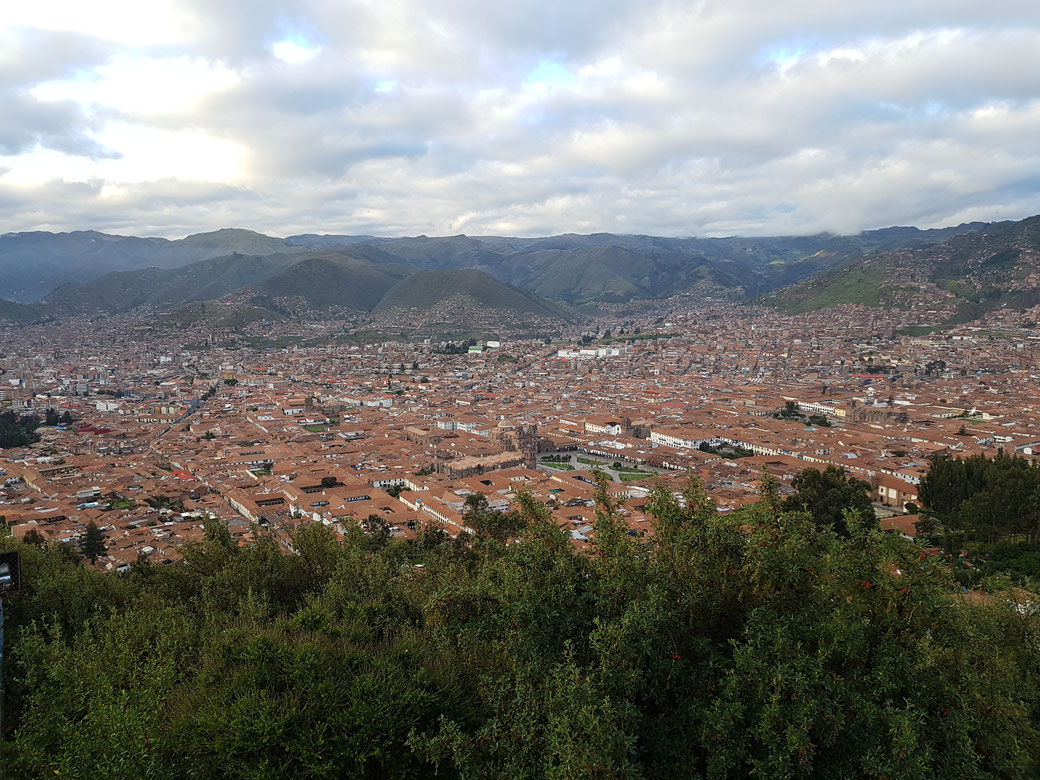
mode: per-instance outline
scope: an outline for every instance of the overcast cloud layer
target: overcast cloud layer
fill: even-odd
[[[704,0],[700,2],[416,0],[112,0],[5,4],[0,26],[0,230],[81,229],[175,236],[231,225],[272,233],[479,234],[537,235],[602,231],[672,235],[748,235],[849,232],[901,223],[929,227],[974,220],[1015,219],[1040,212],[1040,2],[1018,0]]]

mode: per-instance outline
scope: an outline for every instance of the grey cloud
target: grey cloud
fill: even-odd
[[[44,224],[179,233],[233,223],[271,232],[522,233],[605,230],[675,234],[747,234],[842,231],[912,222],[927,226],[973,218],[1021,217],[1035,210],[1040,183],[1040,3],[913,0],[839,3],[809,0],[770,4],[745,0],[705,0],[699,3],[571,2],[486,3],[481,1],[344,3],[328,0],[303,3],[189,0],[198,28],[179,46],[151,53],[209,57],[236,69],[242,81],[187,112],[159,117],[127,115],[126,120],[174,129],[196,129],[239,142],[250,150],[250,169],[238,187],[166,180],[119,188],[116,198],[60,182],[22,192],[7,218],[12,230]],[[99,155],[87,132],[98,120],[69,105],[36,106],[21,93],[7,93],[16,120],[0,125],[0,150],[10,154],[41,143],[75,154]],[[319,57],[297,64],[280,63],[271,53],[271,43],[292,38],[322,46]],[[540,87],[523,83],[539,61],[558,63],[567,75]],[[64,71],[98,54],[81,40]],[[19,54],[31,79],[55,77]]]
[[[0,90],[24,88],[46,80],[69,76],[80,70],[103,63],[112,53],[111,46],[95,39],[76,33],[45,31],[32,29],[0,27]]]
[[[4,118],[0,125],[0,154],[12,155],[31,150],[38,145],[70,154],[94,158],[115,157],[118,153],[108,150],[88,135],[88,130],[95,124],[84,113],[77,104],[71,101],[43,102],[21,93],[0,91],[0,115]]]

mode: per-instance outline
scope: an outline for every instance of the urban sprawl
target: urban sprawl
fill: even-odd
[[[783,493],[801,470],[835,465],[870,484],[883,529],[913,537],[918,486],[935,454],[993,454],[999,449],[1030,457],[1040,445],[1038,310],[1000,309],[980,322],[930,333],[901,313],[854,305],[789,317],[768,308],[674,300],[616,309],[576,327],[511,325],[493,339],[446,341],[434,335],[406,340],[368,340],[356,321],[256,323],[251,334],[193,329],[170,331],[140,316],[64,321],[0,331],[0,412],[41,419],[37,443],[0,450],[0,514],[16,537],[32,532],[49,541],[79,544],[91,522],[104,531],[107,550],[92,565],[120,572],[142,558],[161,565],[178,559],[181,544],[203,539],[205,523],[222,520],[241,546],[270,533],[289,551],[298,524],[320,522],[344,535],[353,525],[410,540],[434,527],[453,536],[466,534],[466,497],[479,492],[493,509],[510,509],[522,490],[546,505],[580,548],[594,538],[595,494],[604,480],[633,536],[652,533],[643,508],[655,484],[677,491],[694,475],[725,512],[753,502],[765,473],[776,477]]]

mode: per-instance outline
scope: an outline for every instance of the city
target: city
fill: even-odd
[[[412,539],[424,529],[437,528],[453,536],[469,531],[462,517],[466,496],[482,492],[496,509],[510,509],[520,488],[547,505],[580,548],[593,533],[597,474],[604,474],[633,535],[651,533],[643,509],[651,488],[659,483],[678,493],[691,473],[705,485],[722,512],[754,503],[763,473],[779,478],[782,491],[804,468],[834,465],[868,483],[884,528],[913,537],[918,485],[935,453],[994,455],[998,449],[1030,457],[1040,442],[1040,395],[1036,390],[1040,309],[995,312],[985,321],[929,335],[900,334],[906,323],[875,309],[855,305],[790,317],[760,306],[696,304],[681,299],[640,306],[541,338],[505,336],[456,350],[432,339],[352,343],[334,335],[338,329],[366,332],[367,326],[345,321],[286,325],[292,347],[249,347],[233,332],[169,332],[130,316],[104,322],[102,331],[78,320],[5,330],[0,343],[0,404],[15,415],[70,414],[72,422],[39,428],[39,443],[2,451],[1,511],[12,534],[77,545],[90,522],[105,531],[108,549],[93,565],[122,572],[141,558],[158,564],[177,560],[180,543],[200,540],[207,517],[225,521],[240,544],[248,544],[257,528],[271,532],[291,551],[291,531],[300,522],[321,522],[341,535],[376,516],[396,538]],[[271,325],[268,339],[286,338]]]

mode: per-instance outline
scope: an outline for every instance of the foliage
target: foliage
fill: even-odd
[[[163,494],[147,497],[145,503],[155,509],[168,509],[174,511],[183,512],[185,508],[182,500]]]
[[[110,511],[124,509],[133,509],[136,505],[132,499],[124,496],[117,496],[114,497],[107,500],[102,510],[105,511]]]
[[[785,511],[768,476],[758,506],[722,515],[694,481],[678,496],[659,488],[646,505],[655,533],[634,538],[601,484],[591,551],[580,553],[537,501],[521,493],[517,512],[493,512],[481,494],[468,496],[465,518],[478,533],[452,541],[435,532],[378,545],[360,528],[350,528],[342,544],[320,523],[301,525],[292,535],[293,556],[258,529],[256,544],[239,548],[221,523],[207,520],[205,541],[184,548],[184,561],[159,567],[140,562],[121,576],[79,566],[64,548],[22,545],[24,589],[9,601],[9,737],[0,760],[11,777],[422,777],[893,777],[1035,777],[1038,767],[1038,617],[1000,606],[973,606],[951,595],[959,591],[945,563],[847,512],[841,536],[804,511]]]
[[[697,449],[706,453],[722,455],[727,458],[737,459],[745,457],[750,457],[754,455],[753,451],[749,449],[735,445],[724,444],[717,446],[710,445],[706,442],[702,442]]]
[[[844,304],[859,304],[869,306],[879,306],[883,283],[883,270],[879,267],[867,267],[862,266],[843,267],[798,286],[789,288],[778,295],[775,302],[781,309],[791,314],[799,314]]]
[[[92,563],[96,562],[97,558],[105,555],[107,548],[105,541],[105,533],[93,522],[89,522],[86,527],[83,538],[80,544],[80,550],[83,556]]]
[[[33,416],[21,416],[9,411],[0,413],[0,449],[23,447],[38,441],[40,437],[36,430],[40,424],[39,420]]]
[[[964,458],[952,458],[943,454],[933,458],[929,473],[920,483],[919,498],[935,515],[946,531],[946,543],[949,549],[970,541],[994,543],[1004,539],[1020,537],[1029,545],[1040,545],[1040,470],[1025,458],[1008,455],[1002,451],[993,459],[981,455]]]
[[[846,478],[845,472],[839,466],[829,465],[822,471],[811,468],[803,470],[792,482],[795,493],[784,501],[783,508],[788,511],[806,510],[819,527],[833,530],[842,535],[848,535],[846,512],[850,510],[859,514],[860,521],[876,526],[876,519],[871,503],[869,483],[850,477]]]

